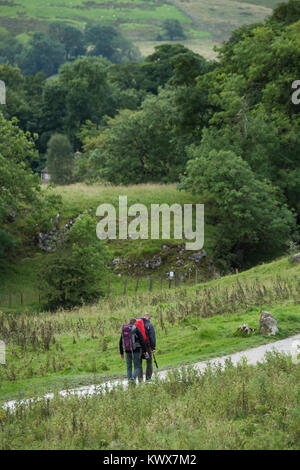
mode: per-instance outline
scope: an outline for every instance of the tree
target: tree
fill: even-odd
[[[261,178],[262,175],[270,180],[274,186],[279,187],[286,198],[290,208],[300,212],[299,158],[300,142],[298,138],[300,122],[300,107],[293,104],[291,97],[292,93],[291,85],[297,76],[299,67],[300,35],[299,36],[300,21],[287,25],[267,21],[267,22],[246,30],[240,30],[234,35],[234,39],[220,49],[220,64],[215,70],[199,77],[197,81],[197,89],[206,95],[213,113],[209,121],[210,129],[219,130],[219,137],[216,142],[220,142],[222,134],[230,145],[222,149],[232,150],[231,143],[239,146],[239,150],[233,150],[247,160],[255,173]]]
[[[74,160],[74,155],[72,147],[68,139],[65,135],[58,134],[54,134],[50,139],[48,143],[47,150],[47,167],[49,172],[51,176],[52,181],[56,184],[68,184],[72,182],[72,176]]]
[[[86,57],[75,61],[71,63],[67,63],[61,68],[58,80],[60,85],[66,90],[65,101],[65,109],[66,117],[64,121],[64,127],[68,135],[72,142],[76,142],[76,136],[81,126],[88,120],[90,120],[98,125],[101,121],[104,115],[112,116],[116,108],[112,91],[107,81],[107,72],[109,65],[107,59],[92,57],[88,58]]]
[[[69,88],[60,82],[59,78],[54,77],[47,80],[43,88],[42,95],[40,130],[40,148],[43,153],[46,153],[47,148],[47,144],[51,136],[56,133],[63,133],[65,121],[67,115],[66,102],[66,98]]]
[[[50,256],[48,262],[44,266],[40,274],[40,285],[46,308],[51,310],[55,310],[61,307],[66,308],[71,308],[78,305],[95,301],[104,294],[103,286],[106,273],[106,267],[108,260],[108,255],[104,243],[97,239],[96,234],[96,222],[91,216],[81,216],[76,222],[66,236],[63,244],[59,247],[55,253]]]
[[[146,56],[145,62],[141,65],[144,78],[143,88],[148,92],[157,94],[159,87],[164,86],[172,76],[174,72],[175,63],[178,56],[190,52],[187,48],[179,44],[163,44],[155,47],[155,52],[147,57]]]
[[[51,39],[50,37],[43,33],[35,33],[27,48],[22,53],[19,57],[19,64],[22,71],[25,75],[34,75],[39,72],[43,72],[48,77],[57,73],[60,66],[65,62],[66,52],[64,45],[57,41]]]
[[[34,145],[34,141],[31,137],[29,133],[24,133],[17,125],[17,119],[6,120],[0,112],[0,228],[0,264],[2,265],[9,255],[13,255],[13,248],[19,243],[24,242],[24,237],[28,237],[27,241],[32,242],[36,225],[37,223],[41,228],[46,218],[48,221],[53,215],[52,210],[56,210],[58,201],[47,197],[46,193],[42,192],[38,175],[32,173],[30,166],[37,157],[37,153]],[[18,224],[22,225],[22,233],[18,232]],[[27,226],[27,220],[29,216],[31,223]]]
[[[15,38],[9,35],[9,36],[4,37],[0,42],[0,63],[9,63],[12,65],[16,65],[19,55],[22,53],[23,49],[23,45]]]
[[[176,110],[170,98],[171,90],[161,91],[160,96],[150,96],[144,101],[140,110],[136,111],[122,110],[115,118],[108,121],[108,126],[94,141],[94,151],[90,148],[89,170],[93,169],[92,175],[100,177],[115,184],[135,184],[145,182],[169,182],[178,181],[180,173],[183,169],[185,164],[185,152],[180,146],[180,141],[173,130],[172,120],[176,118]]]
[[[59,42],[64,45],[66,53],[66,60],[74,59],[81,55],[85,55],[86,51],[84,44],[84,37],[83,32],[73,26],[59,22],[54,22],[49,25],[48,32],[49,35],[52,40]]]
[[[124,63],[128,61],[135,61],[140,60],[140,54],[137,48],[116,29],[111,26],[101,25],[91,25],[87,24],[85,30],[85,40],[86,44],[89,49],[89,56],[102,56],[114,63]]]
[[[242,158],[231,151],[213,150],[206,154],[198,146],[190,149],[191,160],[187,164],[187,175],[182,179],[181,188],[200,194],[207,208],[208,219],[215,229],[214,253],[216,258],[225,260],[227,264],[237,266],[246,266],[278,256],[286,250],[286,244],[295,225],[294,216],[281,201],[277,199],[276,190],[266,181],[258,180],[248,164]]]
[[[178,20],[174,19],[166,19],[163,23],[162,27],[164,31],[163,35],[159,35],[157,39],[160,40],[172,40],[170,41],[181,39],[186,39],[181,23]]]
[[[269,20],[272,23],[282,23],[288,25],[297,21],[300,19],[300,4],[299,0],[290,0],[285,3],[280,3],[274,10]]]

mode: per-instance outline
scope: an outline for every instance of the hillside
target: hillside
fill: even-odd
[[[144,293],[133,296],[112,296],[92,306],[86,306],[70,311],[59,311],[54,314],[28,312],[24,314],[0,314],[0,335],[7,343],[7,366],[0,369],[1,377],[0,399],[4,401],[14,398],[39,395],[50,390],[63,389],[93,383],[100,383],[108,377],[124,376],[125,370],[118,352],[118,343],[122,324],[134,315],[138,316],[145,311],[152,313],[157,335],[157,358],[160,369],[199,361],[242,350],[278,339],[282,339],[300,332],[299,285],[300,264],[292,264],[289,258],[283,258],[272,263],[258,266],[248,271],[208,282],[157,291],[152,293]],[[259,333],[259,317],[262,309],[272,312],[278,322],[279,332],[274,338]],[[244,337],[236,334],[237,327],[246,322],[256,330],[252,336]]]
[[[183,27],[187,39],[181,42],[196,52],[200,53],[209,58],[214,56],[213,46],[227,39],[233,29],[245,24],[261,21],[269,15],[273,7],[280,2],[273,0],[252,0],[248,2],[243,1],[221,0],[164,0],[152,1],[138,0],[131,2],[124,0],[116,0],[112,2],[108,0],[85,1],[81,0],[57,0],[50,2],[43,0],[0,1],[0,26],[2,31],[7,30],[18,36],[23,41],[27,41],[32,32],[45,30],[48,23],[54,21],[64,21],[82,28],[87,22],[99,22],[111,24],[118,27],[122,33],[134,41],[144,55],[150,54],[156,45],[162,43],[156,41],[157,35],[162,32],[162,24],[165,19],[178,19]]]
[[[174,270],[179,274],[187,276],[190,269],[192,276],[191,283],[195,277],[196,263],[189,258],[191,252],[183,250],[183,240],[161,240],[132,240],[110,240],[106,243],[112,260],[121,260],[117,266],[110,263],[109,277],[111,284],[111,293],[122,294],[125,280],[128,279],[127,290],[128,295],[135,293],[136,282],[139,278],[139,292],[149,290],[149,278],[153,279],[153,291],[161,287],[161,277],[165,278],[162,283],[167,286],[167,279],[166,275],[170,270]],[[122,186],[114,186],[99,184],[89,185],[79,183],[66,186],[59,186],[49,191],[62,197],[62,205],[60,211],[59,232],[63,231],[66,224],[75,219],[82,213],[89,213],[96,214],[96,210],[99,205],[105,203],[110,203],[117,206],[119,195],[127,195],[129,206],[135,203],[142,203],[146,205],[150,213],[150,205],[166,203],[170,205],[176,203],[181,205],[201,202],[200,198],[184,191],[178,191],[175,184],[153,184]],[[16,310],[37,308],[38,296],[37,280],[40,268],[49,258],[49,253],[30,241],[27,246],[20,247],[18,262],[10,264],[5,271],[0,273],[0,283],[1,307],[6,309],[10,306]],[[208,271],[208,262],[199,264],[198,280],[209,280],[213,274]],[[213,228],[207,224],[205,231],[205,249],[210,256],[211,253],[211,244],[213,236]],[[161,261],[154,270],[151,266],[151,262],[161,257]],[[20,292],[23,292],[23,305],[20,304]],[[107,280],[104,286],[107,292]],[[172,224],[171,220],[171,238],[172,236]],[[11,293],[11,302],[8,300]]]

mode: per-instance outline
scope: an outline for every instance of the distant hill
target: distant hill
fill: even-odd
[[[25,42],[32,32],[46,29],[47,23],[54,21],[62,21],[83,27],[86,22],[105,22],[118,27],[126,36],[134,41],[144,55],[150,54],[157,43],[157,36],[161,34],[163,21],[167,19],[176,19],[182,24],[187,39],[182,42],[192,49],[208,57],[214,56],[213,46],[228,38],[232,30],[242,25],[260,21],[270,15],[272,10],[281,1],[275,0],[236,0],[111,0],[97,0],[93,1],[77,0],[0,0],[0,35],[9,30]]]

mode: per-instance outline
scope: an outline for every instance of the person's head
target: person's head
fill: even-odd
[[[130,320],[130,324],[133,325],[137,324],[136,323],[136,318],[131,318]]]
[[[148,321],[152,320],[151,319],[151,315],[147,312],[145,313],[144,314],[144,318]]]

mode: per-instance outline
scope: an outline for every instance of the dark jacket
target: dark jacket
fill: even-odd
[[[136,346],[134,351],[136,351],[141,348],[142,348],[142,352],[145,353],[147,352],[147,346],[144,339],[142,334],[138,328],[135,328],[134,332],[135,336],[135,346]],[[119,350],[121,355],[125,354],[124,353],[123,340],[122,333],[120,338],[119,345]],[[124,352],[131,353],[131,351],[130,351],[126,351]]]
[[[150,343],[150,347],[153,352],[156,348],[156,337],[155,330],[153,324],[149,321],[142,317],[141,317],[144,321],[145,330],[146,334],[149,339]]]

